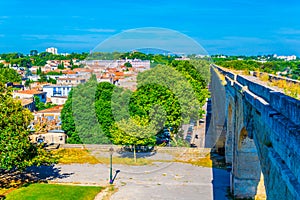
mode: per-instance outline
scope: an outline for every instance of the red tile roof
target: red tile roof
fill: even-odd
[[[33,100],[31,99],[19,99],[21,102],[22,107],[23,106],[33,103]]]
[[[18,91],[17,93],[26,94],[41,94],[46,93],[41,91],[35,90],[20,90],[22,91]]]

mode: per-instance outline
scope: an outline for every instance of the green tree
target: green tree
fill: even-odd
[[[26,80],[24,85],[26,86],[24,87],[29,87],[30,85],[33,81],[32,81],[29,79]]]
[[[165,123],[164,121],[164,126],[171,126],[177,130],[182,120],[182,111],[178,99],[172,91],[165,87],[157,84],[147,84],[138,88],[138,90],[131,95],[130,106],[130,116],[139,116],[150,120],[152,111],[155,106],[160,106],[164,110],[167,117]]]
[[[153,68],[142,73],[138,73],[138,88],[137,92],[139,92],[139,88],[142,88],[146,85],[160,85],[165,89],[160,89],[156,91],[150,88],[148,89],[149,93],[155,93],[160,91],[169,90],[168,95],[162,95],[160,98],[159,96],[155,99],[159,100],[166,101],[167,98],[171,98],[169,94],[173,93],[173,97],[179,102],[180,106],[179,114],[175,112],[170,113],[170,117],[174,117],[174,119],[168,121],[172,122],[173,121],[172,125],[176,125],[177,128],[181,124],[177,122],[181,121],[185,123],[189,123],[190,119],[197,119],[200,113],[201,104],[203,100],[205,94],[201,94],[200,90],[198,94],[196,89],[205,84],[199,82],[198,84],[201,86],[197,86],[197,82],[188,72],[181,72],[174,67],[165,65],[158,65]],[[178,114],[179,115],[181,116],[181,120],[177,119]],[[148,107],[146,102],[144,107]],[[173,107],[170,103],[168,107]],[[200,96],[201,98],[201,103],[200,100]]]
[[[48,80],[46,75],[42,72],[39,76],[41,77],[38,79],[38,82],[43,83],[43,82],[47,82]]]
[[[42,72],[41,67],[39,67],[36,72],[37,75],[40,75]]]
[[[62,124],[62,128],[68,136],[67,142],[69,143],[76,144],[81,144],[82,142],[75,128],[75,123],[72,110],[72,99],[74,87],[70,92],[68,96],[68,99],[64,105],[64,106],[61,113]]]
[[[44,103],[39,100],[41,99],[37,96],[34,96],[34,100],[36,109],[38,111],[46,109],[46,108]]]
[[[54,71],[50,71],[45,75],[61,75],[61,71],[59,72]]]
[[[20,59],[18,63],[19,67],[21,67],[25,69],[26,68],[30,68],[31,66],[31,59],[30,61],[29,57],[25,57],[25,58]]]
[[[31,50],[30,52],[30,56],[37,56],[38,55],[38,51],[36,50]]]
[[[196,81],[200,81],[204,80],[205,82],[205,86],[209,84],[210,78],[210,65],[209,61],[201,59],[194,59],[189,61],[189,63],[195,68],[197,72],[200,77],[196,79],[198,80]]]
[[[109,138],[110,138],[110,129],[114,122],[114,117],[112,111],[111,101],[113,92],[116,87],[116,86],[110,83],[106,82],[102,82],[97,85],[97,89],[95,95],[95,109],[98,121],[101,128],[105,135]]]
[[[74,67],[72,66],[74,66],[73,59],[70,59],[70,67],[73,71]]]
[[[59,64],[57,68],[60,69],[64,69],[65,67],[64,68],[64,63],[62,61],[61,64]]]
[[[54,107],[55,105],[56,107],[56,104],[48,103],[50,102],[46,103],[41,102],[39,97],[38,96],[34,96],[35,106],[36,106],[36,110],[39,111]]]
[[[62,111],[62,127],[68,136],[68,143],[75,143],[85,142],[94,143],[108,143],[111,136],[110,130],[116,118],[121,119],[129,116],[123,101],[125,96],[125,101],[130,98],[131,93],[129,90],[125,90],[107,82],[102,82],[98,84],[94,80],[90,80],[87,84],[81,85],[72,89]],[[94,136],[90,135],[91,132],[94,132]],[[79,140],[79,138],[84,138],[84,140]],[[90,101],[90,104],[86,103]],[[80,133],[78,135],[79,129]]]
[[[156,141],[155,136],[156,132],[156,128],[154,123],[149,122],[149,120],[138,116],[133,116],[135,117],[131,117],[128,119],[123,119],[115,123],[111,131],[111,139],[114,144],[125,145],[132,145],[134,154],[134,160],[136,163],[136,146],[139,146],[154,145]]]
[[[14,69],[8,68],[0,68],[0,82],[4,83],[11,82],[21,82],[21,77]]]
[[[78,86],[72,89],[72,95],[69,94],[68,99],[62,111],[62,127],[66,132],[70,139],[68,142],[80,142],[92,144],[104,144],[110,143],[109,139],[107,135],[107,128],[111,122],[112,115],[111,110],[107,103],[110,99],[104,100],[111,91],[99,91],[100,87],[97,86],[97,81],[95,76],[92,76],[90,80],[87,83],[78,85]],[[106,128],[102,128],[102,124],[104,124]],[[105,83],[101,83],[105,87]],[[110,87],[111,83],[107,86]]]
[[[25,75],[27,76],[31,76],[32,74],[32,73],[27,66]]]
[[[125,67],[130,68],[132,67],[132,64],[130,62],[126,62],[124,65]]]
[[[23,108],[20,102],[12,98],[11,90],[6,88],[3,84],[0,83],[0,102],[1,106],[0,113],[0,168],[5,170],[18,169],[18,170],[23,169],[28,166],[34,165],[47,164],[55,162],[55,158],[52,157],[51,153],[48,153],[44,150],[38,146],[34,146],[29,140],[29,133],[28,126],[33,117],[29,110]]]
[[[209,64],[207,61],[203,60],[197,60],[193,61],[172,61],[171,66],[181,73],[182,77],[183,75],[192,87],[195,95],[201,107],[203,106],[205,102],[208,97],[208,91],[206,88],[209,82],[210,78],[209,68]],[[200,111],[201,115],[202,111]]]
[[[49,77],[47,81],[48,83],[55,84],[57,83],[57,80]]]

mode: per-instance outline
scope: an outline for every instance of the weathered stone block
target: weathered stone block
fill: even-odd
[[[251,180],[243,179],[233,178],[233,184],[234,196],[238,198],[254,198],[256,194],[257,188],[258,183],[257,180]]]

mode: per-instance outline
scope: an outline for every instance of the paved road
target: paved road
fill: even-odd
[[[166,199],[191,200],[195,199],[206,200],[212,200],[210,199],[221,200],[226,199],[226,189],[229,185],[229,173],[224,170],[199,167],[188,164],[178,163],[155,163],[154,165],[146,166],[136,166],[114,165],[114,170],[121,169],[120,173],[115,181],[116,187],[118,187],[118,191],[112,196],[111,200],[137,200]],[[71,183],[97,185],[106,185],[108,182],[109,166],[101,164],[94,165],[86,164],[73,164],[71,165],[57,165],[52,169],[45,170],[40,170],[41,175],[44,173],[48,173],[48,178],[54,182],[65,183]]]

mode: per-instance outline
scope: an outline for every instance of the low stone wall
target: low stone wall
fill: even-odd
[[[205,156],[211,152],[211,148],[198,148],[178,147],[161,147],[157,146],[153,149],[157,152],[166,153],[170,152],[171,153],[198,153],[199,155],[203,155]],[[109,151],[109,150],[112,146],[114,150],[122,149],[123,146],[121,145],[112,145],[92,144],[63,144],[59,146],[62,148],[68,149],[68,148],[87,149],[91,149],[105,151],[103,152]]]
[[[106,145],[90,144],[64,144],[59,146],[61,147],[59,148],[72,148],[85,149],[83,148],[90,149],[90,148],[97,149],[101,149],[106,150],[108,151],[112,146],[115,149],[121,148],[123,146],[113,145]]]

